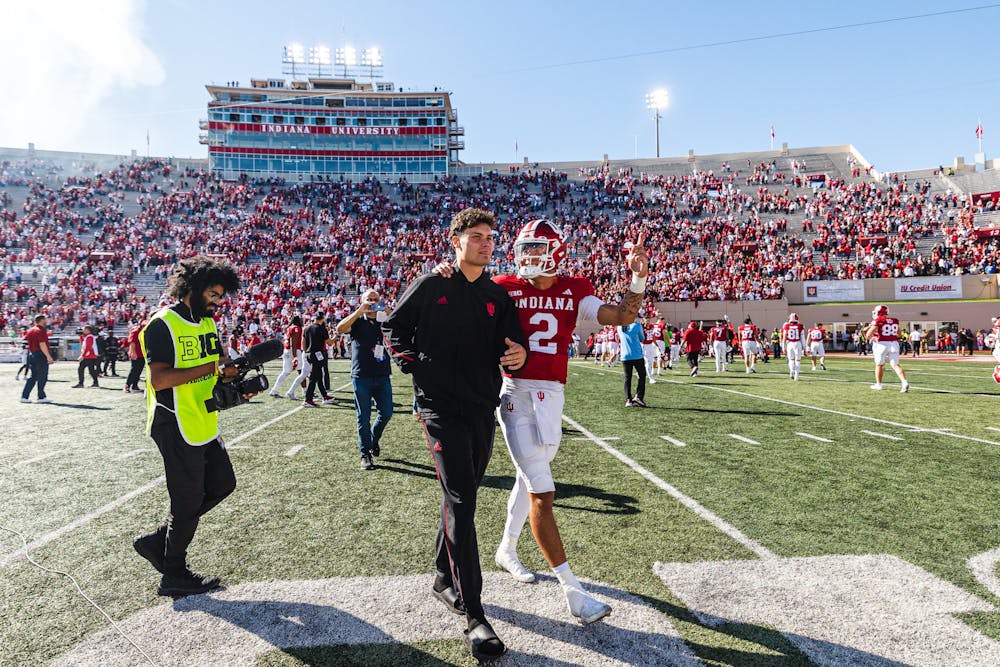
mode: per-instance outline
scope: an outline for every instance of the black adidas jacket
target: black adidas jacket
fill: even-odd
[[[451,413],[494,409],[498,405],[501,382],[500,359],[507,347],[506,337],[527,347],[515,305],[504,288],[494,283],[486,273],[470,283],[462,272],[456,269],[450,279],[431,274],[422,276],[411,283],[382,327],[385,340],[395,362],[404,373],[412,374],[418,406],[433,413]]]

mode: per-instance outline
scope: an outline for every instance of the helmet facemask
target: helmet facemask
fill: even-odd
[[[557,263],[554,256],[554,241],[550,239],[538,238],[516,240],[514,246],[514,257],[518,276],[526,279],[530,279],[542,276],[551,277],[555,276]]]

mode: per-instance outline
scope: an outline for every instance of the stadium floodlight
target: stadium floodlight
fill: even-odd
[[[332,63],[331,55],[331,51],[329,47],[321,45],[316,45],[309,48],[309,64],[316,66],[316,76],[323,76],[324,71],[330,72],[330,67]]]
[[[358,61],[357,50],[352,46],[346,46],[335,49],[335,65],[343,68],[343,74],[346,78],[348,67],[357,67]]]
[[[660,158],[659,121],[661,117],[660,112],[668,106],[669,98],[668,93],[666,89],[660,88],[646,94],[646,102],[647,108],[653,110],[654,114],[656,150],[656,157]]]
[[[284,62],[290,64],[305,64],[305,52],[303,46],[298,43],[293,43],[284,47]]]
[[[369,67],[381,67],[383,63],[381,53],[379,47],[373,47],[362,50],[362,57],[361,61],[362,65]]]

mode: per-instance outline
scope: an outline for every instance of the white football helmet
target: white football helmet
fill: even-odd
[[[789,322],[799,322],[797,313],[793,312],[789,314]]]
[[[873,318],[884,317],[888,315],[888,310],[887,306],[883,305],[879,305],[872,310],[872,314]]]
[[[529,279],[541,276],[554,277],[559,265],[566,256],[566,247],[560,230],[553,222],[543,219],[530,221],[522,227],[514,243],[514,256],[518,276]]]

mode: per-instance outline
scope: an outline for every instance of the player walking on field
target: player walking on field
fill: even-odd
[[[793,381],[798,381],[803,350],[804,327],[798,320],[797,314],[793,312],[789,314],[789,320],[782,326],[781,333],[781,340],[782,346],[785,350],[789,368],[789,375]]]
[[[888,362],[902,383],[900,391],[904,393],[908,391],[909,385],[904,370],[899,363],[899,347],[898,338],[900,329],[899,320],[888,316],[888,308],[884,305],[878,305],[872,312],[873,320],[867,328],[864,334],[866,338],[873,341],[872,348],[875,365],[875,383],[870,386],[872,390],[883,390],[884,363]]]
[[[738,334],[745,365],[745,374],[756,373],[755,368],[755,364],[758,345],[756,341],[758,334],[758,329],[752,322],[751,318],[748,316],[738,330]]]
[[[817,359],[822,370],[827,370],[825,364],[825,353],[824,342],[826,331],[819,323],[809,329],[807,335],[811,360],[812,370],[815,371],[817,366]]]
[[[642,235],[631,248],[625,262],[632,273],[632,281],[618,305],[610,305],[597,298],[589,278],[558,275],[559,266],[566,256],[566,246],[558,226],[548,220],[535,220],[522,227],[513,245],[517,275],[498,275],[493,280],[506,289],[518,308],[520,322],[529,344],[528,362],[515,376],[504,376],[497,416],[516,471],[516,480],[509,498],[504,534],[495,557],[496,563],[521,583],[535,582],[535,574],[524,567],[517,554],[517,544],[526,521],[530,521],[531,529],[540,550],[562,586],[571,615],[583,624],[596,622],[611,612],[611,607],[588,595],[570,568],[553,511],[555,487],[550,465],[560,447],[561,421],[568,366],[567,349],[578,320],[609,326],[627,325],[634,322],[642,302],[649,267]],[[434,271],[445,276],[447,265],[439,265]]]
[[[728,328],[723,319],[716,320],[716,326],[712,327],[709,334],[712,346],[715,362],[715,372],[728,372],[727,362],[728,340]]]

